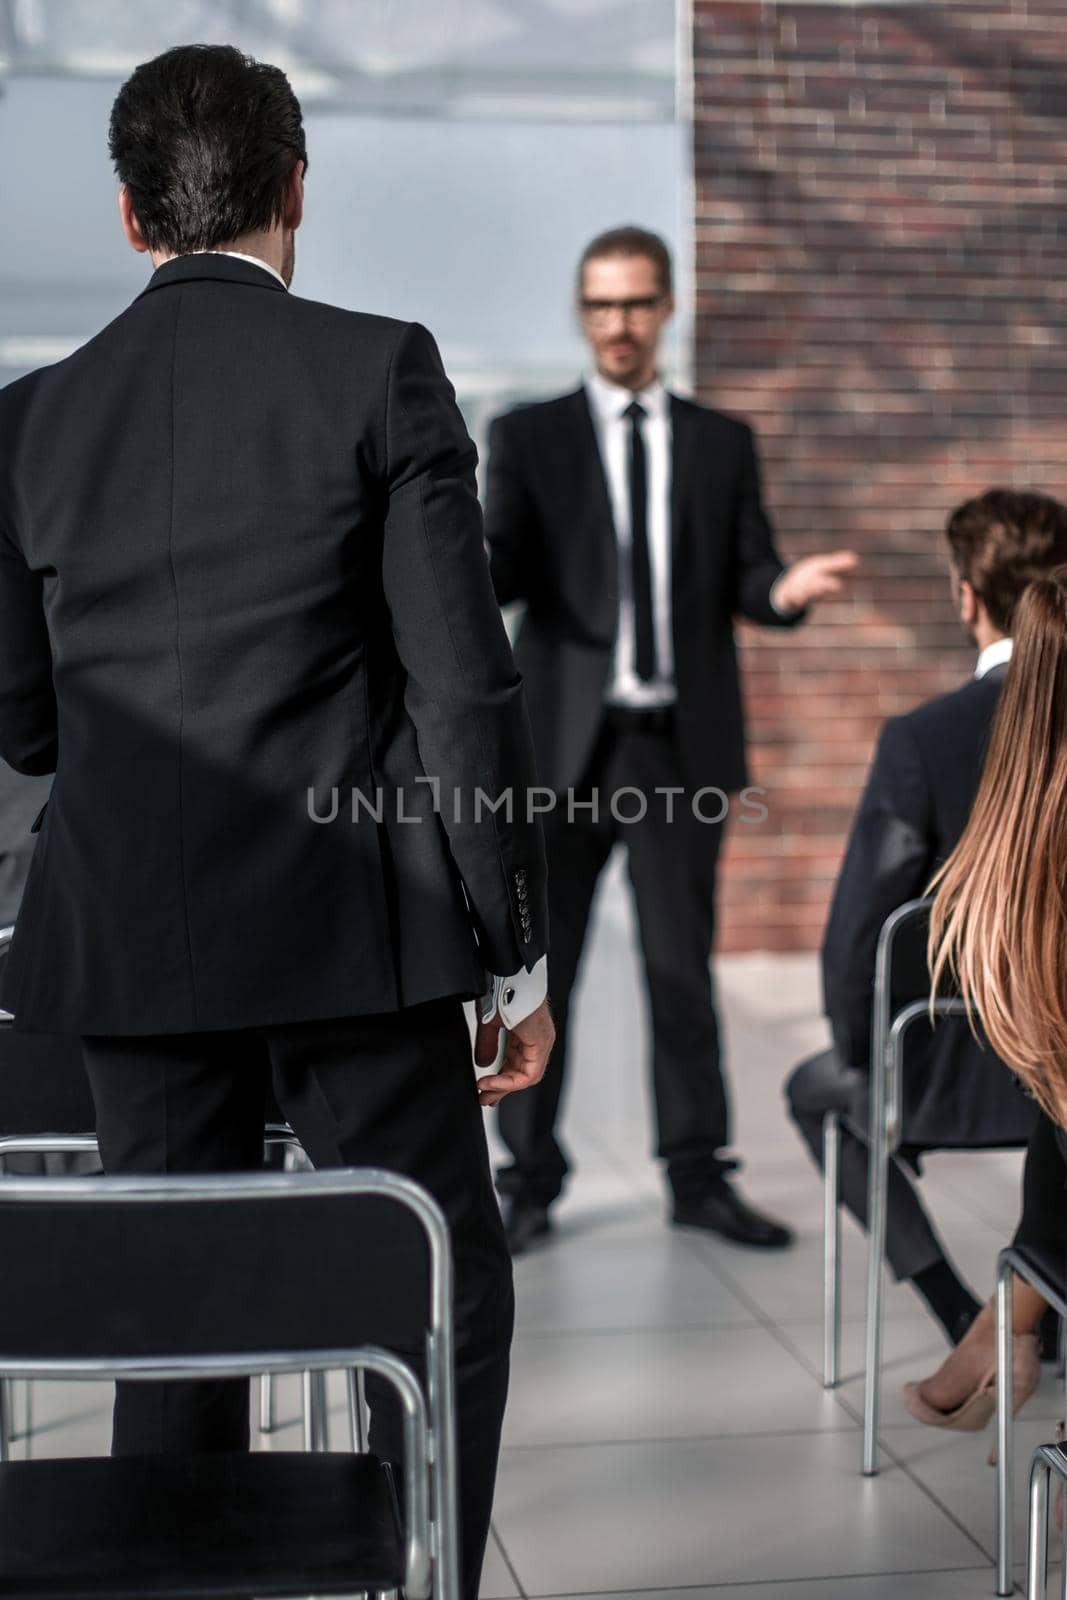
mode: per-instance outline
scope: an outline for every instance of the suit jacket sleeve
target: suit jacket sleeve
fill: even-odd
[[[508,416],[495,419],[490,428],[485,490],[485,534],[490,557],[491,579],[500,605],[530,598],[535,514],[523,473],[513,424]]]
[[[803,620],[807,612],[781,613],[771,604],[770,590],[785,568],[774,546],[773,532],[763,504],[760,471],[753,431],[745,425],[741,445],[740,481],[735,516],[735,532],[737,543],[737,586],[733,610],[751,621],[768,626],[791,627]]]
[[[867,1069],[869,1062],[873,983],[878,935],[885,918],[900,905],[923,894],[935,866],[934,824],[929,786],[915,738],[904,720],[897,719],[885,724],[858,811],[834,894],[822,951],[824,1007],[831,1024],[835,1047],[848,1065]]]
[[[417,323],[403,330],[392,355],[386,405],[388,503],[383,542],[383,582],[396,645],[406,676],[405,703],[415,726],[425,775],[439,782],[441,818],[467,893],[485,967],[494,974],[530,970],[547,948],[544,847],[539,821],[528,817],[527,789],[537,782],[524,693],[491,584],[475,483],[476,451],[466,431],[432,336]],[[511,804],[474,816],[478,789],[494,804],[511,794]]]
[[[3,524],[0,511],[0,757],[19,773],[41,775],[54,772],[58,753],[56,704],[53,687],[51,651],[43,607],[40,577],[29,568],[21,552]]]

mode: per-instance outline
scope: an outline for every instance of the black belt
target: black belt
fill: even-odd
[[[605,721],[607,725],[620,731],[646,733],[666,733],[673,729],[675,721],[675,709],[673,705],[642,708],[608,704],[605,708]]]

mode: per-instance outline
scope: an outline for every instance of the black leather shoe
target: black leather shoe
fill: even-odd
[[[519,1197],[505,1199],[503,1210],[504,1229],[510,1253],[513,1257],[524,1253],[535,1240],[548,1234],[551,1229],[548,1208]]]
[[[762,1215],[747,1205],[725,1179],[720,1179],[701,1195],[683,1200],[675,1198],[672,1221],[675,1226],[696,1227],[747,1247],[772,1250],[788,1248],[795,1240],[791,1230]]]

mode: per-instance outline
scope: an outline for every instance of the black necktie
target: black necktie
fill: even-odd
[[[647,413],[642,405],[634,400],[624,413],[631,421],[629,475],[631,523],[631,591],[633,604],[635,666],[638,677],[644,681],[652,680],[656,671],[656,657],[651,568],[648,534],[648,497],[646,455],[641,424]]]

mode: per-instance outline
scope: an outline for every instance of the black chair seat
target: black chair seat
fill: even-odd
[[[1067,1265],[1060,1250],[1052,1246],[1047,1247],[1036,1244],[1028,1244],[1014,1246],[1019,1255],[1051,1289],[1062,1297],[1067,1297]]]
[[[0,1595],[12,1600],[188,1600],[194,1596],[308,1596],[400,1588],[404,1575],[404,1552],[390,1470],[371,1455],[262,1453],[244,1454],[45,1460],[13,1463],[0,1467]]]

